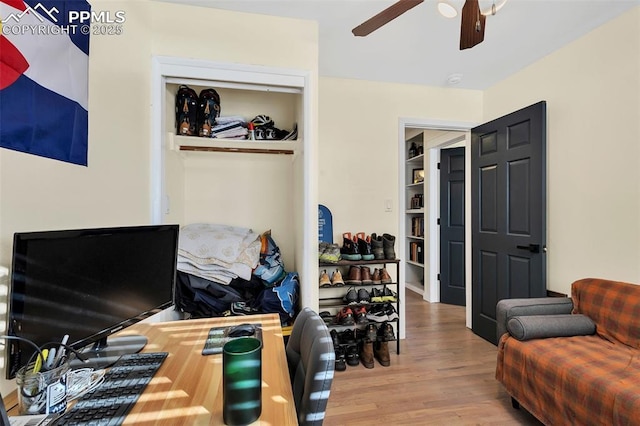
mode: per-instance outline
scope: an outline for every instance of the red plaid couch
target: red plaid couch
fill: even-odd
[[[596,324],[596,333],[592,335],[542,338],[520,341],[506,333],[499,339],[496,376],[514,400],[514,407],[520,404],[546,425],[640,425],[640,285],[590,278],[574,282],[571,289],[573,306],[572,314],[582,314],[587,316]]]

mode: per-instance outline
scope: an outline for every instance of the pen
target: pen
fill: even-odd
[[[51,369],[53,367],[55,358],[56,358],[56,349],[52,348],[45,357],[46,358],[45,365],[47,369]]]
[[[56,367],[64,355],[65,351],[65,346],[69,338],[69,334],[65,334],[63,337],[60,345],[55,359],[53,362],[53,366]]]
[[[46,363],[46,358],[48,353],[48,349],[44,349],[43,351],[42,349],[42,355],[40,354],[37,356],[33,370],[33,373],[37,373],[39,372],[41,368],[43,363]],[[43,357],[45,358],[43,361]]]

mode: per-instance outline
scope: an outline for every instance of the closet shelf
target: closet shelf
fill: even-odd
[[[216,152],[249,153],[260,154],[270,154],[291,155],[295,154],[296,150],[301,144],[299,140],[284,141],[262,140],[258,141],[252,140],[241,140],[208,138],[204,138],[193,136],[181,136],[170,133],[171,150],[183,151]]]

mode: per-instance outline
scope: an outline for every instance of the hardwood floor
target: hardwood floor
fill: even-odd
[[[397,425],[403,424],[422,425],[542,425],[537,420],[523,409],[516,410],[512,408],[510,398],[494,377],[496,361],[496,347],[475,334],[465,326],[465,307],[437,303],[431,304],[423,301],[421,297],[411,291],[406,291],[406,338],[401,343],[401,355],[396,355],[395,342],[390,344],[391,366],[383,367],[376,361],[374,369],[367,369],[362,366],[347,366],[347,371],[335,373],[325,419],[324,425],[370,425],[374,424]]]

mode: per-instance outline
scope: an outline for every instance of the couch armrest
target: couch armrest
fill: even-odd
[[[510,318],[516,316],[539,315],[551,315],[570,314],[574,305],[569,297],[544,297],[542,298],[525,298],[503,299],[498,302],[496,308],[496,317],[497,339],[499,341],[502,335],[507,332],[507,324]]]

